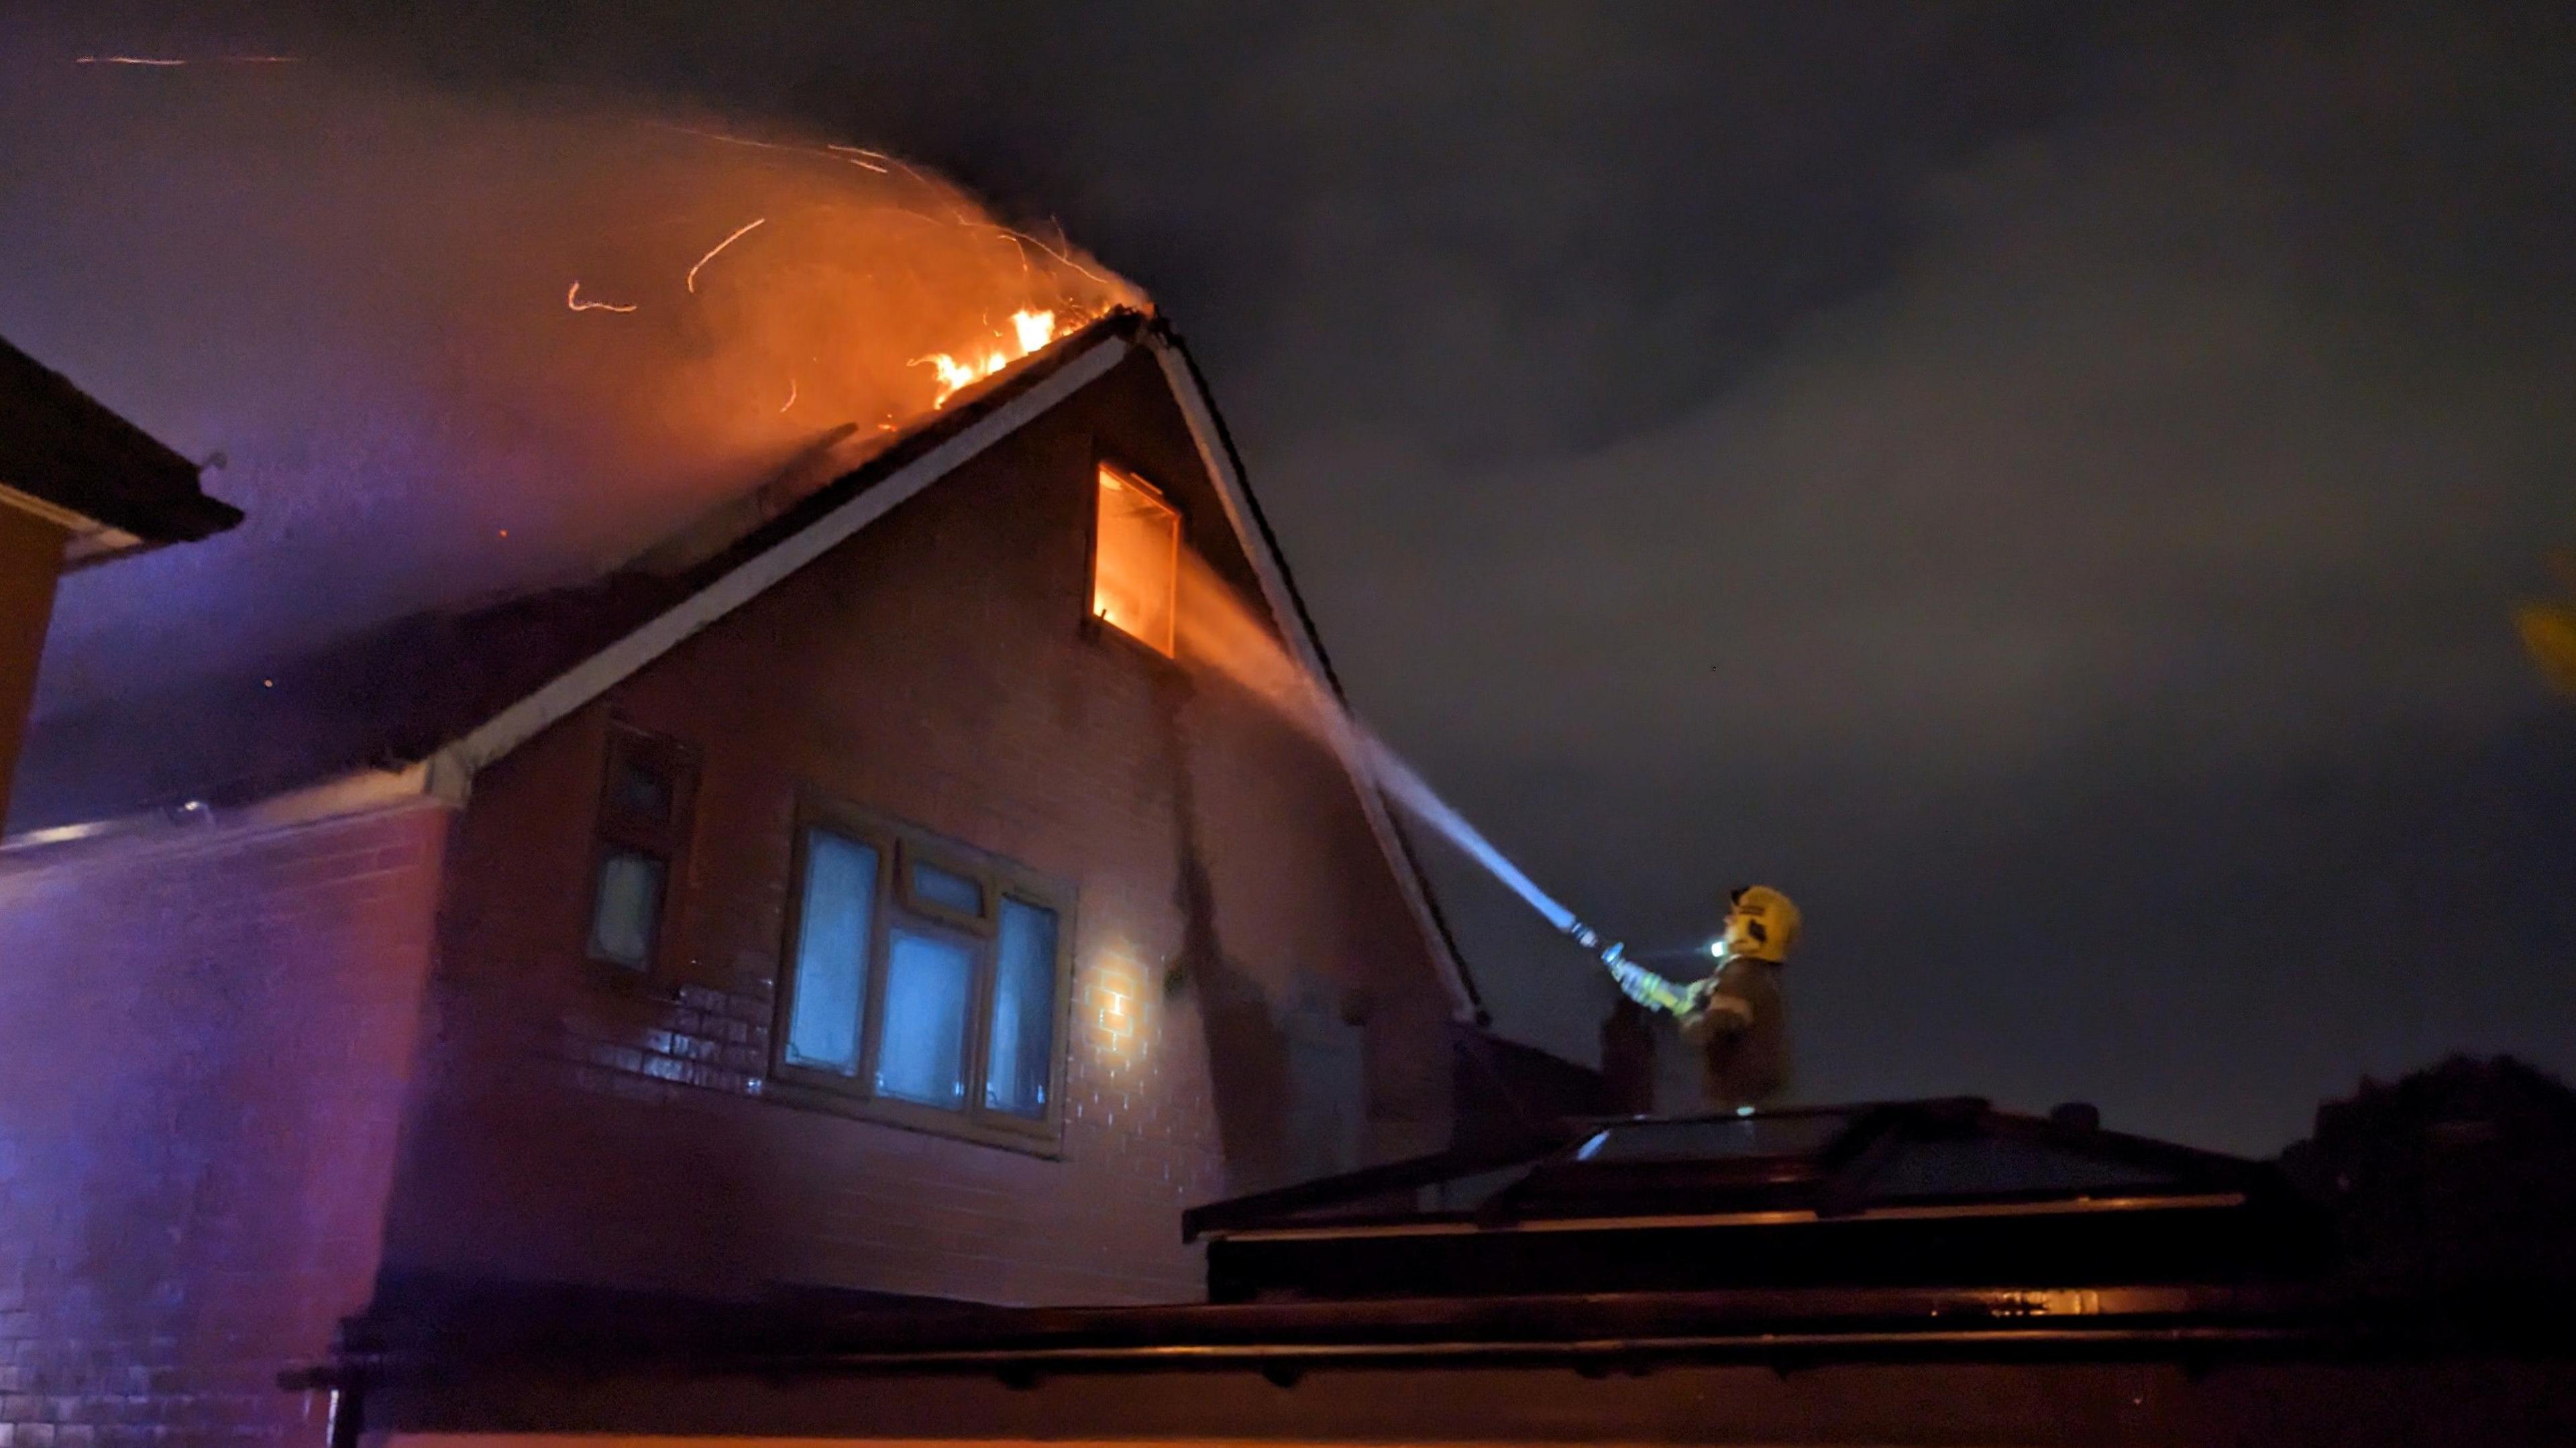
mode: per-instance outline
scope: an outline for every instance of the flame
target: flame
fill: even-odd
[[[940,385],[932,407],[941,408],[957,391],[1001,372],[1014,362],[1040,350],[1084,320],[1050,310],[1021,309],[1010,317],[1011,332],[1003,346],[988,347],[979,358],[971,354],[963,362],[952,353],[936,353],[913,360],[913,364],[933,367]]]

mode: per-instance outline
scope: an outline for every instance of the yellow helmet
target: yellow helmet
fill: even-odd
[[[2576,694],[2576,607],[2533,605],[2519,611],[2517,621],[2527,649],[2553,686],[2571,694]]]
[[[1726,957],[1745,957],[1783,964],[1798,940],[1802,918],[1797,908],[1780,890],[1758,885],[1733,890],[1720,947]]]

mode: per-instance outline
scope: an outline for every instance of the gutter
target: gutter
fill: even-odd
[[[1929,1353],[2095,1352],[2116,1355],[2171,1353],[2182,1345],[2344,1345],[2355,1333],[2328,1320],[2317,1295],[2294,1285],[2197,1284],[2086,1288],[1836,1288],[1183,1305],[1131,1308],[996,1309],[851,1317],[839,1325],[742,1326],[697,1337],[614,1336],[566,1327],[518,1334],[469,1305],[460,1316],[423,1322],[352,1320],[333,1359],[280,1376],[289,1389],[535,1378],[576,1369],[585,1376],[693,1377],[1155,1371],[1473,1362],[1519,1365],[1777,1358],[1785,1351],[1830,1358],[1880,1360]]]
[[[455,788],[457,781],[440,779],[434,760],[387,768],[356,770],[234,807],[220,809],[198,799],[179,806],[24,832],[0,841],[0,867],[51,862],[94,847],[141,838],[175,836],[219,827],[284,828],[367,812],[413,799],[432,798],[451,804],[462,803],[462,795],[443,792],[442,784]]]

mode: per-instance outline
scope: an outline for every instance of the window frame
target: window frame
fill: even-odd
[[[599,980],[626,988],[665,986],[671,979],[681,916],[681,898],[692,846],[703,756],[694,744],[611,717],[606,723],[579,929],[583,961]],[[630,965],[594,951],[601,875],[612,852],[621,850],[645,855],[659,860],[664,871],[646,961],[640,966]],[[617,794],[624,767],[632,759],[658,770],[670,785],[669,807],[659,823],[622,809]]]
[[[1064,1086],[1069,1057],[1077,891],[1063,881],[885,814],[809,790],[801,796],[794,823],[783,934],[774,994],[768,1097],[790,1104],[1047,1157],[1061,1155]],[[788,1053],[806,906],[805,887],[812,834],[818,830],[836,833],[879,852],[860,1005],[857,1070],[851,1075],[790,1063]],[[961,1060],[966,1099],[955,1111],[879,1094],[874,1083],[882,1055],[889,932],[906,920],[974,942],[976,953]],[[1056,933],[1046,1102],[1039,1117],[1025,1117],[985,1106],[999,957],[999,919],[1006,898],[1054,912]],[[911,887],[911,864],[922,860],[980,883],[985,907],[976,920],[916,896]]]
[[[1087,629],[1114,637],[1158,660],[1171,664],[1179,659],[1181,602],[1180,559],[1189,535],[1189,515],[1167,491],[1145,479],[1134,467],[1105,455],[1095,455],[1089,474],[1088,544],[1083,579],[1084,597],[1082,617]],[[1169,511],[1173,519],[1172,557],[1170,561],[1172,645],[1167,650],[1102,616],[1097,607],[1101,553],[1100,497],[1103,474],[1114,475],[1124,487],[1133,488]]]

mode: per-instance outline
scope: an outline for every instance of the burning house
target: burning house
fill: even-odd
[[[1188,1204],[1444,1147],[1454,1136],[1451,1039],[1468,990],[1386,806],[1327,741],[1196,659],[1215,613],[1320,675],[1319,650],[1189,357],[1161,323],[1119,311],[970,386],[846,473],[808,459],[605,577],[371,630],[257,678],[229,679],[43,732],[0,873],[0,1415],[19,1441],[319,1433],[322,1396],[279,1392],[278,1373],[327,1353],[344,1316],[495,1288],[630,1293],[661,1303],[1119,1303],[1196,1298],[1201,1260],[1175,1227]]]

